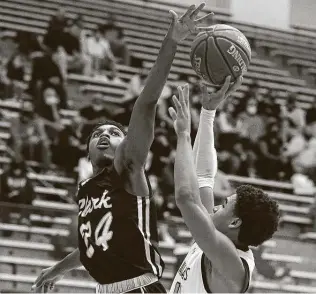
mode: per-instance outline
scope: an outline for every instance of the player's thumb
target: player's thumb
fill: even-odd
[[[177,19],[178,15],[173,10],[169,10],[169,13],[171,16],[172,17],[171,26],[175,26],[174,25]]]
[[[173,121],[175,121],[177,117],[177,115],[175,109],[173,107],[169,107],[168,110],[169,114],[171,117]]]

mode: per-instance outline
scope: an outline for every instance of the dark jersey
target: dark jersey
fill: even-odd
[[[78,230],[80,257],[82,263],[93,278],[100,284],[108,284],[121,281],[139,276],[145,273],[153,273],[160,279],[164,268],[164,264],[156,247],[158,243],[156,212],[153,201],[148,197],[144,197],[132,195],[125,191],[121,180],[114,167],[111,167],[110,172],[105,170],[97,176],[80,183],[77,197],[79,208]]]

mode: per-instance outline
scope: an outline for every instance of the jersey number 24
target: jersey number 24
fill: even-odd
[[[109,230],[112,223],[113,217],[111,212],[107,212],[101,219],[96,227],[94,234],[94,241],[97,246],[102,246],[105,252],[108,248],[108,241],[112,240],[113,232]],[[86,253],[87,257],[90,258],[92,257],[94,253],[94,249],[92,245],[93,244],[90,244],[89,240],[92,236],[92,230],[90,221],[86,223],[81,224],[80,229],[80,233],[82,237],[87,248]]]

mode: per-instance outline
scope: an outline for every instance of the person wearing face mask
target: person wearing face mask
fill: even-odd
[[[240,135],[245,138],[249,139],[251,143],[255,143],[261,137],[265,134],[265,123],[263,118],[262,115],[258,114],[258,102],[254,98],[250,98],[247,102],[245,110],[239,115],[237,124],[237,128],[240,132]]]
[[[0,202],[6,202],[12,204],[24,204],[31,205],[35,197],[33,187],[30,181],[27,177],[27,173],[26,166],[24,161],[17,161],[13,160],[10,165],[8,169],[0,176]],[[5,223],[10,221],[10,213],[16,212],[20,214],[19,223],[29,223],[28,216],[28,210],[19,208],[10,208],[2,207],[0,215],[1,221]]]

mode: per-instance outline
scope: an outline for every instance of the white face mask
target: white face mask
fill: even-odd
[[[257,106],[255,105],[249,105],[251,106],[247,106],[247,112],[250,114],[256,114],[257,112]]]

